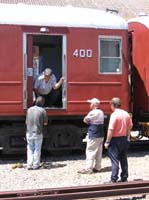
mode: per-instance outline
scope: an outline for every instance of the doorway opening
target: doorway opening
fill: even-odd
[[[62,76],[63,72],[63,36],[59,35],[33,35],[32,41],[32,45],[33,65],[33,86],[35,82],[35,81],[40,74],[42,74],[45,68],[50,68],[58,81]],[[53,106],[48,108],[63,108],[63,94],[62,89],[63,91],[63,86],[61,86],[58,90],[58,95],[56,100]],[[34,100],[36,97],[34,92],[33,97]]]

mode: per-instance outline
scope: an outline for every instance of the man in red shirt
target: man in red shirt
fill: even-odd
[[[106,141],[104,145],[106,149],[108,149],[109,158],[110,158],[112,166],[112,170],[111,181],[109,182],[117,182],[118,178],[119,168],[119,164],[120,162],[121,170],[122,171],[120,175],[121,177],[120,181],[123,182],[127,181],[128,175],[128,166],[127,155],[129,144],[130,135],[130,131],[132,127],[132,121],[130,115],[125,110],[121,109],[120,110],[121,104],[120,98],[114,97],[110,102],[113,113],[111,114],[108,128],[107,137]]]

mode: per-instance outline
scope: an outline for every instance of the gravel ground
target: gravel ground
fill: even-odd
[[[78,174],[77,171],[83,168],[85,163],[85,154],[77,155],[65,156],[57,157],[59,156],[54,157],[48,156],[46,158],[42,158],[42,163],[43,165],[40,170],[32,170],[28,171],[26,168],[26,161],[18,159],[18,160],[7,160],[0,159],[0,191],[24,190],[25,189],[34,189],[51,188],[77,186],[90,185],[101,184],[104,182],[109,181],[111,173],[111,166],[109,158],[107,157],[107,153],[105,152],[102,159],[102,167],[104,170],[103,172],[94,174]],[[133,151],[129,153],[128,157],[129,167],[129,181],[138,180],[142,179],[145,180],[149,180],[149,172],[148,168],[149,160],[149,151]]]

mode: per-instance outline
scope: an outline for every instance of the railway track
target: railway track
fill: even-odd
[[[149,181],[138,181],[134,182],[122,183],[108,184],[94,185],[90,186],[72,187],[57,188],[29,190],[25,190],[9,192],[0,192],[0,199],[7,200],[35,200],[65,200],[95,198],[103,198],[101,199],[108,197],[116,197],[128,195],[140,195],[149,194]]]

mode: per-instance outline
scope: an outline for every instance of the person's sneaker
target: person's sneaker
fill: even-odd
[[[98,173],[102,171],[102,169],[98,170],[95,168],[93,168],[93,173]]]
[[[128,181],[127,178],[123,178],[119,180],[117,181],[119,182],[127,182]]]
[[[40,169],[40,166],[36,166],[38,167],[33,167],[33,170],[37,170]]]
[[[33,170],[33,168],[31,167],[27,167],[27,170]]]
[[[81,169],[83,170],[79,170],[78,173],[81,174],[92,174],[92,170],[90,169]]]
[[[111,180],[107,182],[104,182],[104,184],[105,184],[118,183],[116,182],[118,181]]]

